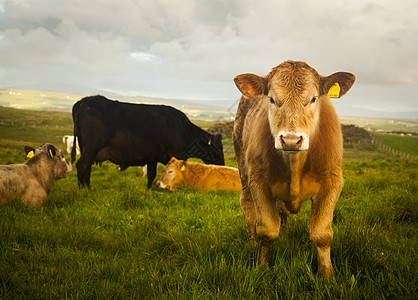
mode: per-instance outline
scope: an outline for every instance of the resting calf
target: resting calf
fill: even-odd
[[[0,206],[19,198],[25,203],[38,207],[43,205],[51,188],[55,180],[67,177],[73,166],[64,158],[64,151],[51,144],[43,144],[40,148],[35,149],[25,146],[25,153],[31,158],[22,164],[0,165]]]
[[[180,160],[173,157],[166,166],[160,178],[157,183],[158,186],[162,188],[167,188],[175,192],[179,187],[196,187],[200,190],[218,190],[241,191],[241,184],[238,169],[226,166],[208,165]]]

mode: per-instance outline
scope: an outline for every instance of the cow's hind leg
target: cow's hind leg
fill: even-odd
[[[43,187],[37,186],[32,185],[30,189],[26,191],[26,192],[22,197],[23,204],[24,203],[29,204],[35,206],[33,207],[38,207],[42,206],[47,198],[47,194],[44,189]]]
[[[157,162],[151,162],[147,164],[147,177],[148,181],[147,188],[151,188],[153,181],[154,180],[156,176]]]
[[[89,158],[82,154],[76,164],[77,169],[77,173],[79,185],[81,187],[85,186],[90,187],[90,182],[91,168],[93,161],[88,159]]]
[[[326,191],[321,191],[319,195],[312,202],[311,214],[308,223],[309,233],[311,242],[313,243],[317,251],[318,263],[318,275],[325,278],[333,276],[333,269],[330,257],[331,242],[333,237],[332,226],[333,212],[341,190],[342,184],[339,186],[335,186],[330,190]]]
[[[285,227],[287,223],[288,218],[290,213],[287,209],[283,201],[280,201],[278,198],[277,203],[277,207],[278,211],[281,221],[281,226]]]

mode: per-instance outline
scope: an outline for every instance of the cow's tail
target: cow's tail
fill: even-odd
[[[80,151],[82,148],[81,141],[79,137],[80,135],[80,131],[79,112],[79,108],[80,102],[76,102],[78,103],[75,103],[72,109],[72,114],[74,126],[74,140],[72,149],[71,154],[71,163],[75,163],[74,162],[76,159],[76,153],[77,137],[79,140]]]

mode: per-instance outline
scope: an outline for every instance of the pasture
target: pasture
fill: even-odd
[[[112,162],[93,167],[90,190],[78,188],[75,168],[68,178],[56,182],[44,207],[38,209],[15,203],[0,208],[0,299],[92,298],[109,299],[141,298],[148,299],[406,299],[418,299],[418,217],[417,183],[418,161],[404,160],[383,152],[348,149],[344,154],[344,170],[345,186],[335,209],[333,226],[334,238],[331,249],[331,256],[336,274],[334,279],[324,280],[316,276],[316,251],[309,241],[307,225],[311,203],[305,203],[300,213],[292,216],[272,248],[272,268],[258,268],[254,266],[256,249],[246,247],[246,230],[237,192],[200,192],[193,190],[168,191],[159,189],[155,183],[150,190],[146,189],[146,178],[142,178],[142,168],[131,167],[120,173]],[[47,141],[62,147],[61,135],[73,133],[70,113],[16,111],[0,107],[0,164],[20,163],[26,160],[23,150],[24,145],[36,146]],[[225,138],[224,145],[227,165],[236,166],[231,139]],[[416,150],[416,138],[402,144],[402,151],[412,153]],[[163,166],[159,165],[157,177],[162,173]],[[382,139],[389,144],[393,139]]]

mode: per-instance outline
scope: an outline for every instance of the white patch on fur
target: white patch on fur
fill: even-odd
[[[167,185],[160,180],[156,182],[158,183],[157,184],[159,187],[165,189],[163,188],[167,188]]]

